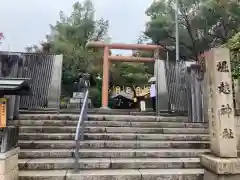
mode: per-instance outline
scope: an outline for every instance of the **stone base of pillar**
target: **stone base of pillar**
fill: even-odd
[[[107,110],[111,110],[111,108],[105,106],[101,106],[103,107],[100,107],[100,109]]]
[[[201,156],[201,165],[205,168],[204,175],[204,180],[240,180],[240,158],[226,158],[216,157],[215,155],[211,154],[205,154]]]
[[[209,171],[205,170],[204,173],[204,180],[239,180],[240,178],[240,174],[238,175],[239,174],[233,175],[226,175],[228,174],[224,175],[218,175]]]
[[[3,180],[18,180],[18,154],[20,149],[18,148],[14,148],[16,149],[13,149],[4,153],[0,153],[0,179]]]

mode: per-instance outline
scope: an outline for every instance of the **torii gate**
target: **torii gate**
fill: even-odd
[[[104,50],[103,63],[103,72],[102,91],[102,108],[108,108],[108,98],[109,78],[109,67],[110,61],[132,62],[141,63],[145,62],[154,63],[156,58],[157,60],[159,57],[159,51],[163,49],[161,46],[155,45],[134,44],[120,44],[122,43],[107,44],[103,42],[99,41],[95,41],[87,43],[86,47],[93,48],[103,48]],[[150,51],[154,51],[154,57],[152,58],[148,58],[129,56],[109,56],[109,51],[110,49],[127,50],[139,50]]]

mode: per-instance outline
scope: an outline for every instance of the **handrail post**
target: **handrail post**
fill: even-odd
[[[80,146],[79,142],[80,144],[79,140],[75,140],[76,146],[75,153],[74,151],[75,161],[75,171],[77,172],[79,169],[79,161],[78,163],[79,157],[79,152]]]
[[[88,86],[86,86],[86,92],[85,90],[83,105],[82,105],[79,118],[76,130],[75,139],[76,146],[74,154],[75,158],[75,171],[77,172],[79,169],[79,161],[78,163],[79,158],[80,142],[82,141],[84,140],[84,122],[88,117],[87,118],[88,106],[88,97],[89,93]],[[80,141],[79,140],[79,135],[80,137]]]

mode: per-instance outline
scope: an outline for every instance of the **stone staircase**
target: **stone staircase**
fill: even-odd
[[[121,180],[203,180],[203,170],[200,165],[199,155],[205,152],[209,152],[209,139],[207,125],[200,123],[188,123],[187,117],[157,117],[149,116],[111,115],[89,115],[89,120],[85,122],[85,141],[80,143],[80,157],[79,162],[80,172],[74,172],[74,151],[75,143],[74,139],[78,117],[77,115],[27,115],[21,115],[20,119],[13,123],[20,126],[20,137],[19,144],[21,149],[19,157],[19,180],[86,180],[110,180],[114,179]]]

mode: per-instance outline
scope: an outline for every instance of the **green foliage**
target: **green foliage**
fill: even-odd
[[[93,106],[96,107],[101,107],[101,89],[95,87],[91,87],[89,90],[90,97],[92,100]]]
[[[86,48],[86,43],[90,40],[96,40],[94,41],[104,40],[108,39],[107,34],[108,26],[108,22],[103,19],[97,20],[94,19],[94,9],[93,5],[90,0],[87,0],[82,4],[78,2],[73,5],[73,12],[69,17],[65,16],[63,12],[60,12],[60,20],[53,26],[51,26],[52,34],[48,38],[49,42],[51,45],[51,50],[49,51],[56,53],[64,55],[63,70],[63,81],[62,79],[63,87],[63,93],[67,95],[67,96],[71,96],[73,83],[77,80],[80,72],[89,72],[94,76],[98,73],[102,74],[102,60],[103,54],[102,50],[96,49],[92,49]],[[113,84],[121,85],[141,83],[147,83],[148,78],[150,75],[145,72],[146,67],[142,64],[137,64],[133,65],[128,63],[119,63],[111,68]],[[94,99],[100,96],[98,90],[91,90],[91,94]]]
[[[76,2],[73,6],[73,12],[69,17],[65,16],[63,12],[60,12],[60,20],[56,24],[51,26],[52,32],[48,39],[51,44],[51,52],[62,54],[64,55],[63,68],[63,77],[62,81],[63,85],[63,92],[70,96],[73,83],[79,78],[79,74],[83,72],[89,72],[95,74],[100,71],[102,52],[98,50],[89,49],[85,47],[87,42],[90,40],[100,40],[104,39],[107,33],[108,27],[108,21],[102,20],[104,19],[96,20],[94,18],[94,8],[92,3],[90,0],[86,0],[83,4]]]
[[[180,0],[179,15],[179,25],[180,47],[180,57],[185,60],[188,59],[197,60],[200,53],[212,47],[218,46],[227,42],[229,38],[233,36],[239,30],[240,26],[239,22],[240,20],[240,5],[238,0],[232,0],[228,1],[224,0]],[[161,45],[174,55],[175,49],[175,0],[160,0],[158,1],[154,1],[151,6],[147,9],[146,14],[150,17],[150,21],[147,23],[144,35],[150,39],[153,43]]]
[[[72,96],[73,86],[74,82],[78,80],[79,76],[82,72],[87,72],[91,74],[95,77],[98,74],[102,75],[102,65],[103,51],[100,49],[94,49],[86,48],[86,43],[91,40],[98,41],[102,40],[106,42],[109,38],[107,34],[109,23],[105,19],[96,20],[94,19],[95,11],[91,0],[86,0],[82,3],[76,2],[73,6],[73,10],[70,16],[66,16],[63,12],[60,12],[58,20],[55,25],[51,25],[51,34],[46,36],[48,42],[42,42],[41,47],[35,46],[27,47],[25,51],[32,52],[44,51],[59,54],[63,54],[62,95],[64,97],[68,97]],[[111,68],[111,84],[118,85],[145,85],[153,72],[153,65],[150,65],[142,63],[114,63]],[[96,88],[91,86],[90,93],[93,103],[101,101],[101,90],[98,83]],[[149,57],[150,54],[142,53],[143,56]]]
[[[230,39],[228,41],[224,46],[229,48],[231,51],[236,53],[240,52],[240,32],[239,32],[236,34]]]
[[[126,63],[118,62],[120,63],[115,63],[112,65],[111,72],[113,74],[112,79],[114,85],[124,86],[128,86],[139,85],[139,86],[144,85],[148,82],[148,80],[152,75],[146,72],[146,68],[148,68],[142,63]]]
[[[224,46],[229,48],[231,52],[231,61],[232,75],[234,79],[240,79],[240,32],[238,33],[230,39],[229,40],[225,45],[224,43]]]

